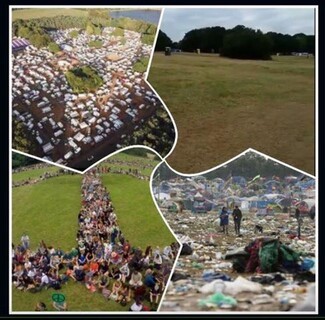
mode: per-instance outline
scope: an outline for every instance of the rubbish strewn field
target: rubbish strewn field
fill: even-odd
[[[223,58],[213,55],[203,55],[176,53],[167,57],[160,53],[155,53],[152,63],[148,79],[172,113],[178,129],[178,141],[175,149],[168,159],[169,164],[177,171],[188,173],[203,171],[222,163],[250,147],[314,175],[314,59],[303,57],[273,57],[272,61],[239,60]]]
[[[308,263],[312,260],[315,253],[315,222],[308,218],[304,218],[301,241],[293,237],[297,229],[297,221],[293,218],[289,218],[287,214],[276,214],[275,216],[257,217],[252,213],[244,213],[241,231],[242,237],[236,237],[232,219],[230,219],[229,232],[228,236],[223,235],[219,226],[216,212],[210,212],[206,214],[191,214],[188,210],[178,214],[167,212],[163,212],[166,218],[174,232],[182,239],[186,241],[192,241],[193,253],[189,255],[181,255],[178,260],[176,268],[163,302],[160,311],[214,311],[221,312],[236,311],[240,312],[245,311],[288,311],[303,304],[312,281],[313,273],[309,271],[300,273],[266,273],[262,274],[252,273],[236,273],[233,269],[233,259],[223,260],[227,251],[236,250],[249,244],[254,238],[271,237],[278,237],[271,234],[279,233],[280,241],[285,245],[290,247],[298,253],[302,253]],[[254,227],[257,223],[264,228],[263,233],[254,234]],[[223,294],[216,294],[219,283],[223,286]],[[227,300],[219,302],[220,298]],[[251,281],[252,277],[256,279]]]

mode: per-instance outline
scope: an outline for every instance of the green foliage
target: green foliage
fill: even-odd
[[[70,37],[73,38],[77,38],[79,34],[80,33],[76,30],[72,30],[69,34]]]
[[[132,135],[127,137],[123,139],[123,146],[127,146],[131,145],[138,144],[144,145],[153,149],[159,153],[164,158],[170,151],[173,145],[175,137],[174,127],[168,114],[163,108],[158,108],[152,117],[149,118],[146,124],[135,130]],[[149,138],[150,135],[153,139]]]
[[[65,75],[68,82],[71,87],[75,93],[90,92],[92,92],[99,88],[103,83],[103,80],[98,74],[95,70],[88,66],[83,66],[83,67],[72,69],[66,72]]]
[[[28,39],[33,35],[33,33],[32,29],[26,26],[23,26],[17,29],[17,35],[20,37]]]
[[[100,48],[102,47],[103,43],[101,40],[92,40],[94,41],[90,41],[88,44],[89,47]]]
[[[91,20],[90,20],[87,22],[86,31],[89,35],[101,35],[102,32],[101,27],[102,26],[94,24]]]
[[[154,154],[146,149],[142,148],[132,148],[127,150],[126,150],[122,152],[122,154],[126,154],[140,157],[147,158],[147,154],[150,153]]]
[[[16,119],[12,121],[12,148],[24,152],[28,153],[32,153],[34,151],[35,147],[35,146],[28,137],[26,128],[23,123],[18,121]]]
[[[121,28],[117,27],[112,33],[113,36],[118,36],[123,37],[124,35],[124,30]]]
[[[113,19],[111,21],[111,26],[113,26],[119,28],[137,32],[140,33],[152,34],[153,36],[156,32],[157,28],[154,24],[147,23],[143,21],[139,20],[132,19],[130,18],[125,17],[121,18]]]
[[[22,21],[26,24],[24,25],[27,26],[33,25],[41,28],[48,29],[64,29],[73,28],[84,29],[86,26],[88,19],[87,17],[81,16],[80,17],[76,16],[72,16],[58,15],[59,16],[51,17],[47,17],[32,19],[28,20],[28,22],[23,21],[24,20],[17,20],[13,22],[13,29],[18,29],[22,26],[24,26],[22,22]]]
[[[272,48],[272,44],[268,36],[263,34],[260,30],[255,31],[255,30],[241,26],[237,26],[230,31],[224,38],[223,42],[223,46],[221,50],[221,55],[232,58],[243,59],[268,60],[271,59]]]
[[[172,41],[163,31],[159,30],[158,36],[155,48],[155,51],[164,51],[165,49],[165,47],[172,47]]]
[[[142,34],[141,36],[141,40],[143,44],[152,45],[153,45],[154,39],[155,39],[155,35],[153,34]]]
[[[126,44],[126,39],[124,37],[120,39],[121,44],[124,45]]]
[[[48,35],[44,34],[45,35],[37,34],[33,34],[29,39],[32,45],[33,45],[38,48],[46,47],[51,42],[51,38]]]
[[[201,52],[214,53],[219,53],[220,51],[237,50],[248,50],[243,48],[253,43],[253,50],[261,51],[261,47],[265,45],[270,49],[272,54],[280,53],[285,54],[290,54],[293,52],[304,52],[315,53],[315,37],[312,35],[307,35],[300,33],[293,36],[274,32],[269,32],[265,34],[268,37],[263,37],[261,31],[257,31],[241,26],[236,26],[235,28],[227,30],[222,27],[216,26],[214,27],[210,27],[198,29],[194,29],[186,33],[184,37],[176,46],[174,43],[173,47],[179,47],[183,51],[192,52],[198,48],[200,48]],[[166,39],[160,31],[157,43]],[[160,51],[163,49],[161,48],[156,51]],[[258,55],[264,55],[259,52]]]
[[[50,52],[55,53],[59,52],[61,50],[58,44],[54,42],[50,42],[48,45],[48,48]]]
[[[133,70],[136,72],[140,72],[141,73],[145,72],[147,69],[147,68],[149,61],[149,57],[144,57],[142,58],[136,62],[133,66]]]
[[[39,161],[35,159],[27,157],[18,153],[13,152],[12,155],[12,168],[14,169],[19,167],[23,167],[28,165],[31,164],[38,163]]]

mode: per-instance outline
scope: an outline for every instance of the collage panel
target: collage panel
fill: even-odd
[[[312,6],[147,6],[9,6],[9,120],[11,124],[9,148],[9,314],[128,314],[148,312],[153,315],[190,313],[219,315],[226,314],[314,314],[318,312],[318,220],[318,96],[318,6]]]
[[[26,153],[82,172],[96,162],[119,149],[133,145],[144,145],[152,148],[164,157],[170,152],[175,140],[175,129],[171,118],[162,103],[145,80],[145,76],[152,51],[161,12],[158,8],[136,10],[113,8],[12,8],[11,40],[12,82],[12,149]]]
[[[168,107],[176,122],[178,131],[177,145],[168,159],[169,164],[177,171],[190,174],[203,171],[229,160],[248,148],[253,148],[311,174],[315,175],[315,46],[316,11],[315,7],[276,7],[268,8],[220,7],[216,6],[208,8],[165,8],[162,20],[148,79]]]
[[[139,148],[123,151],[105,160],[82,175],[15,153],[11,154],[13,159],[12,186],[12,223],[11,286],[12,312],[52,311],[89,312],[156,311],[159,305],[180,247],[174,236],[162,218],[153,201],[149,183],[150,174],[160,160],[156,154],[144,148]]]
[[[197,175],[180,175],[163,162],[156,170],[152,182],[152,187],[158,206],[182,245],[182,249],[161,307],[159,311],[196,312],[281,312],[316,311],[316,293],[315,280],[317,276],[316,225],[315,178],[257,152],[249,150],[222,166]]]

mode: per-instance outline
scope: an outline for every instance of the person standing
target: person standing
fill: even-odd
[[[228,234],[229,217],[229,216],[228,212],[226,208],[227,207],[223,207],[221,212],[220,215],[220,226],[222,226],[223,230],[222,230],[227,236]]]
[[[235,231],[236,235],[240,236],[240,228],[242,216],[242,212],[241,211],[238,207],[237,204],[234,209],[232,214],[233,214],[234,223],[235,227]]]
[[[297,206],[295,213],[295,217],[297,220],[298,226],[297,231],[297,235],[298,239],[301,239],[301,231],[302,219],[299,208]]]
[[[28,235],[25,233],[24,233],[21,238],[21,242],[25,250],[29,249],[30,244],[30,240]]]

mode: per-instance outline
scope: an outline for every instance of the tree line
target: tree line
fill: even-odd
[[[297,171],[291,169],[283,165],[277,163],[264,157],[252,152],[249,152],[244,155],[228,164],[203,175],[209,180],[217,178],[221,178],[227,180],[231,177],[238,176],[242,176],[246,179],[249,180],[253,178],[258,175],[260,175],[263,177],[272,178],[273,176],[277,176],[281,178],[291,175],[295,176],[299,175]],[[158,170],[160,176],[160,180],[167,180],[177,178],[179,175],[169,169],[168,165],[162,164]]]
[[[160,31],[158,36],[155,51],[163,51],[167,47],[171,47],[175,49],[179,49],[186,52],[192,52],[199,48],[201,52],[210,53],[218,53],[223,56],[234,58],[251,59],[270,59],[271,55],[278,54],[289,55],[295,52],[305,52],[315,54],[315,35],[307,35],[300,33],[293,35],[271,32],[263,33],[262,31],[249,28],[242,25],[239,25],[231,29],[227,29],[217,26],[198,29],[194,29],[186,33],[181,41],[177,42],[173,42],[164,32]]]

